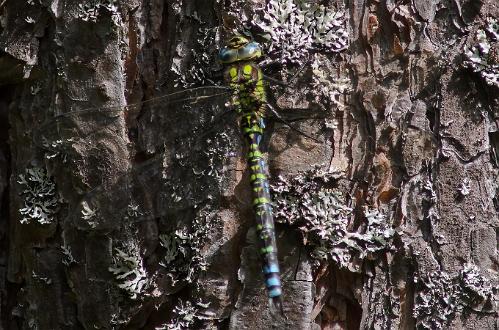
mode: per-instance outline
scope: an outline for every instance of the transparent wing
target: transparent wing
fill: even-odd
[[[191,108],[190,112],[194,115],[204,118],[212,114],[206,114],[196,113],[197,105],[203,105],[206,109],[206,104],[213,103],[217,98],[224,99],[231,93],[229,88],[221,86],[209,86],[188,89],[167,94],[152,98],[145,101],[122,106],[115,106],[95,108],[88,108],[80,109],[60,114],[42,125],[34,131],[33,141],[37,146],[48,150],[52,150],[57,147],[58,142],[65,137],[70,138],[90,138],[92,134],[95,134],[105,130],[120,118],[126,120],[129,129],[136,129],[137,124],[135,121],[141,117],[151,120],[168,116],[173,119],[175,115],[171,109],[177,108],[181,108],[185,110]]]
[[[76,111],[58,116],[54,122],[43,125],[35,137],[36,143],[40,145],[48,158],[62,157],[61,162],[71,163],[80,162],[82,158],[73,150],[80,140],[98,141],[97,135],[109,130],[111,134],[115,123],[123,118],[123,111],[132,111],[140,108],[140,113],[136,120],[137,137],[130,139],[130,152],[134,154],[143,153],[148,160],[141,161],[132,156],[131,167],[126,173],[115,180],[112,186],[96,183],[87,184],[79,202],[68,218],[81,229],[109,231],[124,224],[142,222],[167,217],[182,210],[187,210],[221,196],[221,189],[222,176],[228,164],[241,149],[238,128],[235,124],[236,114],[223,106],[230,89],[217,87],[215,88],[198,88],[164,96],[148,101],[124,107],[96,108]],[[93,129],[86,132],[83,124],[89,124]],[[78,128],[72,125],[74,120],[78,121]],[[116,223],[116,217],[123,220]]]
[[[71,218],[72,222],[82,229],[109,230],[128,224],[139,223],[161,219],[161,223],[166,227],[162,231],[169,232],[184,224],[188,226],[197,212],[208,204],[219,204],[224,194],[224,176],[229,175],[228,170],[236,159],[240,156],[241,142],[238,138],[237,126],[228,124],[229,128],[223,131],[213,129],[195,138],[182,141],[173,150],[167,150],[144,162],[136,164],[110,187],[100,185],[84,195]],[[123,219],[117,223],[116,218]],[[185,216],[184,220],[179,215]]]
[[[165,95],[143,102],[121,107],[93,108],[74,111],[57,116],[55,120],[42,126],[35,136],[35,142],[53,157],[71,153],[71,142],[67,139],[93,139],[93,135],[108,130],[112,133],[113,124],[128,114],[132,114],[136,119],[135,152],[143,152],[147,155],[156,154],[156,156],[144,162],[133,162],[131,169],[118,179],[112,187],[99,185],[84,194],[77,208],[70,218],[81,227],[109,230],[116,226],[116,215],[126,223],[142,222],[160,218],[167,218],[172,214],[180,214],[179,210],[187,210],[210,203],[217,203],[223,194],[222,178],[234,157],[241,155],[241,143],[237,126],[228,122],[235,120],[235,114],[229,115],[224,104],[231,92],[230,88],[214,86],[210,87],[195,88]],[[81,127],[81,123],[88,123],[88,129]],[[73,124],[76,118],[79,123],[78,129]],[[293,131],[295,135],[300,133]]]

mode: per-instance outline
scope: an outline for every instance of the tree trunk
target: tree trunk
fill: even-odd
[[[0,301],[1,329],[410,329],[498,329],[499,259],[499,5],[496,0],[344,1],[253,0],[127,1],[96,0],[87,2],[30,0],[0,2],[1,42],[0,77],[2,132],[0,163]],[[244,32],[262,44],[267,57],[261,63],[269,81],[269,103],[296,129],[278,120],[269,120],[266,142],[283,286],[284,317],[270,310],[261,273],[244,150],[235,115],[225,113],[226,91],[220,87],[196,88],[221,83],[217,52],[234,32]]]

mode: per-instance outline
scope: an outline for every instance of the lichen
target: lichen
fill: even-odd
[[[263,18],[259,18],[256,14],[251,22],[270,36],[270,40],[267,52],[279,55],[281,63],[295,63],[302,64],[311,51],[320,50],[331,52],[339,52],[348,48],[348,32],[347,27],[348,17],[345,11],[341,10],[336,11],[323,5],[297,0],[270,0],[263,12]]]
[[[178,229],[174,234],[162,234],[159,236],[160,244],[166,251],[162,261],[161,260],[160,265],[166,268],[171,272],[181,271],[176,269],[174,262],[178,260],[179,255],[183,259],[187,258],[189,251],[189,244],[188,246],[189,237],[187,233]]]
[[[357,231],[350,231],[348,228],[350,221],[353,217],[353,210],[348,205],[342,193],[333,187],[327,187],[344,176],[339,172],[326,172],[314,167],[314,169],[297,175],[289,179],[279,176],[271,186],[275,203],[275,210],[276,220],[297,227],[304,236],[304,242],[313,248],[312,257],[319,260],[332,260],[340,266],[356,272],[360,272],[360,261],[376,253],[385,249],[389,246],[394,233],[384,215],[377,211],[368,209],[364,210],[365,222]]]
[[[456,291],[451,278],[447,273],[440,271],[434,271],[424,277],[416,277],[414,280],[419,287],[415,300],[414,315],[417,321],[418,326],[427,329],[442,329],[455,311],[456,305],[454,292]]]
[[[206,228],[202,224],[201,218],[207,216],[202,212],[196,218],[190,231],[185,228],[177,230],[172,234],[160,234],[160,244],[166,251],[162,259],[159,264],[164,267],[174,286],[179,281],[183,280],[189,283],[193,283],[201,272],[206,270],[207,264],[201,251],[204,242],[206,237]]]
[[[461,271],[459,275],[458,280],[461,289],[459,295],[462,302],[462,306],[466,306],[476,311],[485,311],[489,310],[492,311],[497,310],[497,303],[499,298],[497,295],[499,292],[499,287],[493,287],[490,281],[486,277],[482,275],[479,268],[473,264],[466,264]]]
[[[19,210],[20,214],[24,217],[19,221],[24,224],[36,222],[43,225],[52,223],[56,221],[55,216],[59,209],[60,205],[60,199],[58,196],[55,183],[51,177],[49,177],[45,169],[38,167],[26,168],[25,174],[20,174],[18,182],[22,187],[20,195],[23,200],[24,207]]]
[[[39,275],[33,271],[32,272],[32,279],[36,281],[40,282],[47,285],[51,285],[53,283],[52,279],[48,278],[49,277]]]
[[[201,320],[205,319],[200,312],[201,308],[208,308],[210,303],[203,303],[199,301],[193,304],[191,301],[186,301],[185,303],[180,299],[178,303],[174,308],[173,312],[174,316],[170,322],[164,326],[158,327],[157,326],[156,330],[179,330],[188,329],[192,328],[197,320]]]
[[[184,41],[179,43],[176,48],[176,56],[173,58],[171,70],[178,76],[174,79],[174,86],[179,87],[188,88],[199,84],[204,85],[208,84],[213,85],[218,84],[209,78],[212,75],[211,68],[213,64],[212,62],[216,57],[220,36],[218,27],[200,27],[198,30],[198,36],[195,48],[192,44],[187,45]],[[191,58],[188,67],[185,67],[185,58]]]
[[[81,214],[83,219],[86,220],[91,228],[96,228],[97,226],[97,214],[98,210],[96,209],[92,209],[88,203],[87,201],[82,201],[81,206]]]
[[[334,76],[331,69],[326,70],[322,67],[327,61],[321,58],[318,54],[314,54],[312,63],[311,64],[312,72],[310,90],[315,102],[321,104],[327,101],[336,106],[343,109],[344,105],[341,99],[342,96],[352,91],[351,79],[339,76]]]
[[[121,26],[122,22],[117,6],[118,0],[94,0],[79,4],[78,7],[79,11],[77,17],[84,21],[96,23],[99,16],[99,11],[103,9],[108,11],[115,26]]]
[[[460,312],[466,309],[482,313],[493,313],[497,307],[497,297],[498,287],[492,287],[491,283],[487,278],[480,274],[479,268],[475,265],[471,264],[466,264],[460,272],[454,275],[448,273],[443,271],[435,271],[423,276],[416,276],[414,280],[417,290],[415,301],[414,314],[418,328],[429,329],[442,329],[446,328],[456,312]]]
[[[45,158],[49,160],[57,157],[61,157],[62,162],[65,163],[67,162],[67,156],[69,153],[69,148],[71,148],[74,141],[74,138],[64,139],[59,139],[52,141],[50,141],[44,137],[42,137],[42,147],[46,150],[45,154]]]
[[[68,246],[62,245],[61,247],[62,255],[63,253],[62,263],[66,266],[68,267],[72,265],[77,263],[72,254],[71,248]]]
[[[459,184],[458,191],[462,197],[467,196],[470,192],[470,182],[469,178],[464,178],[462,182]]]
[[[486,27],[479,29],[476,33],[476,43],[470,46],[465,47],[464,52],[465,60],[465,64],[469,66],[473,71],[479,73],[488,85],[499,87],[499,21],[489,16],[486,20]]]
[[[131,299],[136,299],[138,295],[142,295],[148,284],[146,269],[145,270],[138,246],[135,244],[130,244],[124,249],[115,248],[114,262],[114,266],[107,268],[114,275],[117,282],[117,286],[128,294]]]

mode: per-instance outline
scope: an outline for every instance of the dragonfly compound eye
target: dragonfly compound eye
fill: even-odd
[[[228,64],[240,61],[251,60],[256,59],[262,56],[262,52],[261,47],[258,43],[253,41],[251,43],[247,38],[240,36],[236,36],[231,39],[228,43],[226,47],[222,48],[219,53],[219,58],[222,63]]]

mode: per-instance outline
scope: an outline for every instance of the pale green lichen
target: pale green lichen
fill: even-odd
[[[353,209],[348,205],[344,195],[337,189],[333,189],[334,182],[342,178],[343,174],[339,172],[328,172],[315,169],[296,175],[289,179],[280,176],[271,186],[274,201],[276,205],[275,210],[276,220],[298,227],[308,245],[313,248],[312,257],[321,260],[332,260],[341,267],[357,272],[361,271],[361,261],[376,253],[387,249],[390,245],[394,232],[387,220],[386,216],[375,210],[364,210],[365,223],[355,231],[347,229],[353,217]]]
[[[314,54],[312,64],[311,62],[312,74],[311,86],[310,90],[315,102],[321,104],[327,101],[340,108],[345,106],[341,98],[353,90],[351,79],[344,77],[333,75],[334,70],[332,67],[327,70],[322,67],[327,61],[322,58],[317,54]]]
[[[33,271],[32,272],[32,279],[36,281],[40,282],[47,285],[51,285],[53,283],[52,279],[48,278],[49,277],[39,275]]]
[[[461,312],[465,310],[483,313],[493,313],[497,312],[497,304],[499,287],[493,287],[488,279],[481,274],[479,269],[476,265],[470,264],[466,264],[458,274],[452,275],[443,271],[435,271],[423,276],[415,276],[414,280],[417,290],[415,299],[414,314],[418,328],[427,329],[446,329],[456,312]]]
[[[499,22],[496,18],[489,17],[486,21],[486,25],[483,29],[479,29],[476,33],[476,44],[466,47],[464,51],[465,59],[465,63],[476,72],[480,74],[488,85],[499,87]]]
[[[470,190],[470,179],[468,178],[464,178],[462,182],[460,183],[458,187],[458,191],[462,197],[469,195],[471,191]]]
[[[187,229],[177,230],[171,234],[160,234],[160,244],[166,251],[164,256],[160,263],[166,270],[168,275],[171,279],[173,286],[179,281],[184,280],[189,283],[193,283],[201,272],[206,270],[207,264],[201,251],[206,235],[206,228],[200,225],[199,217],[197,217],[193,224],[193,231],[189,232]]]
[[[173,312],[174,316],[170,322],[164,326],[158,327],[154,329],[159,330],[177,330],[190,329],[194,326],[196,321],[200,320],[204,320],[205,318],[200,311],[201,309],[205,309],[209,307],[209,303],[203,303],[199,301],[193,304],[191,301],[184,302],[180,299],[178,303],[174,308]]]
[[[322,50],[332,52],[339,52],[348,48],[348,32],[347,28],[348,18],[345,10],[334,10],[323,5],[308,2],[301,0],[270,0],[263,12],[263,18],[261,19],[257,16],[253,17],[253,24],[257,26],[270,36],[270,42],[268,48],[269,53],[279,54],[281,62],[296,63],[302,63],[308,56],[311,51],[318,50]]]
[[[57,157],[61,157],[62,162],[65,163],[67,162],[67,156],[69,153],[69,148],[71,148],[74,141],[74,138],[64,139],[59,139],[52,141],[50,141],[44,137],[42,137],[42,147],[46,150],[45,154],[45,158],[49,160]]]
[[[55,182],[48,175],[45,169],[38,167],[27,168],[25,174],[20,174],[18,182],[21,186],[21,190],[20,195],[23,201],[24,207],[19,210],[20,214],[24,217],[19,221],[24,224],[36,222],[43,225],[52,223],[56,221],[56,217],[55,216],[59,209],[60,205],[60,199],[57,194]]]
[[[159,265],[169,269],[171,271],[175,269],[172,266],[173,263],[181,254],[182,258],[186,258],[188,254],[188,235],[184,232],[178,229],[175,233],[171,234],[163,234],[159,235],[160,244],[166,251],[165,255]]]
[[[61,246],[62,256],[63,254],[62,262],[64,265],[68,267],[72,265],[77,263],[72,254],[71,248],[68,246],[63,245]]]
[[[123,23],[122,22],[119,11],[117,6],[118,2],[117,0],[92,0],[78,5],[78,10],[77,17],[84,21],[92,22],[95,23],[99,17],[101,10],[107,10],[111,16],[114,25],[119,26]]]
[[[107,268],[114,275],[117,282],[117,286],[128,294],[131,299],[136,299],[138,295],[142,295],[148,283],[146,270],[143,266],[143,261],[139,249],[135,244],[131,244],[124,250],[117,248],[114,249],[115,253],[114,258],[114,266]]]
[[[184,41],[179,42],[175,51],[175,56],[172,61],[171,70],[177,75],[174,86],[179,87],[188,88],[199,84],[204,85],[208,84],[216,86],[216,82],[210,79],[212,63],[213,59],[216,58],[217,50],[220,38],[219,27],[200,27],[198,30],[198,37],[196,40],[197,46],[193,47],[191,43],[187,43]],[[192,59],[186,68],[185,59]]]

